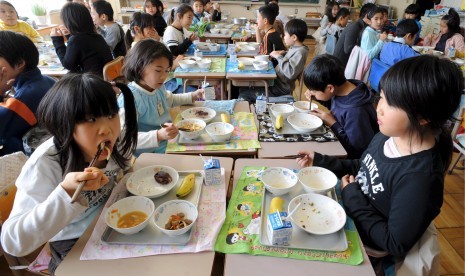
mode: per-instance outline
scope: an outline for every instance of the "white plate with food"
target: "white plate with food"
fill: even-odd
[[[198,119],[202,120],[206,123],[209,123],[216,115],[216,111],[210,108],[204,107],[195,107],[184,110],[181,114],[182,118],[185,119]]]
[[[155,165],[153,166],[145,167],[133,173],[129,178],[126,184],[127,189],[131,194],[141,196],[145,196],[151,198],[157,198],[162,196],[168,193],[176,184],[179,178],[179,175],[177,171],[171,167],[159,165]]]

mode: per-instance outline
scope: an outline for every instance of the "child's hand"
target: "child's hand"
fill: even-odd
[[[281,51],[273,51],[268,55],[274,58],[278,58],[280,56],[284,55],[285,51],[283,50],[279,50]]]
[[[194,31],[191,35],[190,33],[189,40],[193,41],[197,39],[197,37]]]
[[[312,109],[314,110],[310,111],[311,114],[316,116],[320,118],[326,125],[331,126],[335,123],[337,122],[335,118],[331,112],[326,112],[322,110],[318,109]]]
[[[169,140],[174,138],[178,135],[178,131],[177,127],[173,126],[175,125],[171,123],[165,123],[162,128],[157,131],[157,135],[158,141]]]
[[[311,166],[313,165],[314,151],[299,151],[298,154],[305,154],[305,157],[296,159],[296,163],[300,165],[302,167],[306,167]]]
[[[204,98],[204,91],[205,90],[201,89],[196,90],[198,91],[192,92],[192,102],[195,102],[197,100],[203,100]]]
[[[213,9],[219,11],[217,12],[221,12],[219,3],[213,3]]]
[[[60,25],[59,28],[62,34],[63,35],[65,36],[70,34],[69,30],[63,25]]]
[[[341,190],[345,188],[348,184],[355,182],[355,177],[352,175],[348,175],[348,174],[344,176],[343,176],[341,180]]]
[[[246,36],[242,36],[240,39],[240,41],[245,42],[252,36],[248,35],[244,35]]]
[[[184,55],[178,55],[174,60],[173,62],[172,71],[178,67],[179,67],[179,61],[184,59]]]
[[[72,172],[67,174],[64,179],[60,184],[67,193],[71,196],[75,193],[74,192],[82,181],[86,181],[82,191],[89,191],[96,190],[100,188],[104,185],[108,183],[109,181],[108,177],[99,169],[95,167],[85,168],[84,172]]]
[[[384,32],[380,34],[379,39],[383,41],[387,41],[386,40],[388,36],[389,35],[385,32]]]
[[[58,28],[52,28],[51,31],[50,36],[52,37],[56,37],[63,36],[63,35],[60,29]]]
[[[7,71],[6,67],[0,67],[0,95],[4,95],[4,93],[10,89],[14,83],[15,79],[8,79],[7,75]]]

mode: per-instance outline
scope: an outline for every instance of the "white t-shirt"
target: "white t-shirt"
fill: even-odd
[[[183,42],[186,37],[188,37],[189,32],[185,29],[182,31],[170,25],[169,27],[168,25],[163,36],[163,41],[164,43],[168,48],[172,46],[177,46]]]

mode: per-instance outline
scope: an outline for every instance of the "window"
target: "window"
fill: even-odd
[[[32,13],[32,3],[30,2],[41,4],[45,6],[47,10],[47,12],[54,10],[59,10],[66,2],[66,0],[38,0],[34,1],[14,0],[6,0],[8,1],[15,7],[18,12],[18,16],[23,16],[33,18],[34,16]]]

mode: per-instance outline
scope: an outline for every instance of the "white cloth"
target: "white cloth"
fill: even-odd
[[[371,61],[366,54],[360,47],[356,45],[352,51],[345,69],[345,75],[346,79],[355,79],[363,81],[366,83],[368,78],[369,73],[371,66]]]
[[[57,151],[53,143],[52,137],[36,149],[24,166],[19,177],[16,181],[17,191],[12,211],[9,217],[2,226],[1,243],[5,251],[13,256],[26,256],[48,241],[56,241],[77,238],[82,235],[110,194],[113,187],[112,181],[97,191],[83,192],[81,201],[84,205],[78,203],[70,204],[71,198],[60,184],[63,179],[62,170],[59,163],[59,157],[54,155]],[[111,159],[104,171],[107,176],[118,174],[119,168]]]

